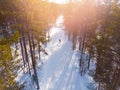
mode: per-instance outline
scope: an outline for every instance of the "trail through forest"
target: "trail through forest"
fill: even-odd
[[[74,52],[72,49],[72,44],[68,39],[67,35],[66,35],[64,30],[64,26],[63,22],[64,22],[63,16],[61,16],[57,19],[56,24],[56,25],[50,29],[50,38],[51,36],[50,42],[48,42],[46,47],[45,49],[48,54],[49,55],[44,55],[46,54],[42,53],[41,61],[42,59],[43,63],[42,65],[40,61],[38,61],[38,63],[37,70],[40,87],[40,90],[91,90],[89,89],[88,88],[88,84],[92,83],[92,77],[88,76],[87,74],[84,76],[80,76],[79,71],[79,51],[76,49]],[[35,87],[36,87],[35,83],[30,83],[31,81],[31,79],[26,79],[27,84],[26,85],[25,90],[36,90]],[[24,78],[25,80],[25,75],[24,75],[20,78],[22,79]]]

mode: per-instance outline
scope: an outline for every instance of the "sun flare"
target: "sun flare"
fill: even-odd
[[[66,3],[68,1],[66,0],[51,0],[49,1],[55,2],[61,4]]]

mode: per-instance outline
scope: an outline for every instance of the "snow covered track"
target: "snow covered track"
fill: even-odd
[[[87,81],[89,84],[89,78],[85,77],[87,76],[81,77],[79,74],[78,60],[79,52],[77,50],[75,51],[72,50],[72,45],[70,41],[68,41],[67,36],[66,34],[65,36],[65,31],[63,29],[64,26],[62,25],[63,21],[64,23],[63,16],[60,16],[57,21],[56,24],[56,26],[51,29],[50,32],[51,39],[49,43],[48,43],[46,48],[44,49],[47,51],[48,55],[49,56],[42,54],[41,60],[42,58],[43,62],[42,67],[38,61],[37,72],[40,86],[40,90],[90,90],[83,84],[86,84]],[[31,81],[29,78],[27,82],[26,80],[27,86],[26,85],[25,90],[36,90],[35,86]]]
[[[74,60],[72,58],[72,54],[73,54],[71,42],[68,41],[64,31],[59,28],[57,27],[59,27],[59,23],[63,23],[62,17],[60,17],[57,22],[56,28],[55,26],[52,30],[51,28],[51,41],[50,41],[46,50],[50,51],[49,50],[49,48],[52,52],[53,51],[51,56],[49,57],[47,62],[43,65],[43,78],[40,79],[42,79],[41,83],[40,87],[41,85],[41,90],[60,90],[64,89],[67,90],[66,87],[66,86],[69,82],[69,80],[66,80],[70,77],[71,73],[71,69],[74,63]],[[60,42],[59,43],[59,38],[62,41]],[[61,20],[62,22],[60,22]]]

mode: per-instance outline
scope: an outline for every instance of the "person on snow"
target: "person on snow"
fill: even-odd
[[[59,42],[61,42],[61,39],[59,39]]]

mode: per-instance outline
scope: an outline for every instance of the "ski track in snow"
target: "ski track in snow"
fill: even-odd
[[[70,85],[71,81],[70,83],[67,77],[71,78],[71,70],[74,63],[74,59],[71,58],[73,58],[72,55],[73,54],[72,47],[71,43],[67,40],[67,36],[65,35],[64,31],[56,27],[57,28],[51,29],[53,30],[57,30],[55,34],[55,31],[53,31],[54,33],[51,38],[52,39],[49,44],[48,42],[48,48],[50,49],[54,49],[50,51],[53,51],[52,54],[49,59],[48,62],[47,61],[45,65],[44,63],[43,70],[43,78],[41,82],[44,85],[39,85],[41,86],[41,90],[61,90],[63,89],[68,90],[67,88],[63,88],[69,83]],[[61,42],[58,42],[59,39],[61,39]],[[52,34],[52,31],[51,32]]]
[[[86,80],[86,78],[89,82],[88,78],[85,77],[81,77],[79,74],[78,56],[79,52],[77,50],[75,51],[72,50],[72,45],[70,41],[68,41],[67,36],[66,34],[65,36],[65,32],[66,31],[62,30],[62,26],[60,29],[59,25],[63,22],[63,18],[64,17],[60,16],[57,21],[57,25],[50,30],[50,35],[51,39],[49,43],[47,43],[47,47],[44,49],[48,52],[48,56],[43,55],[42,57],[41,57],[43,61],[43,65],[39,65],[40,62],[38,62],[37,71],[40,87],[40,90],[88,90],[84,84]],[[31,81],[32,80],[28,80],[26,89],[24,90],[38,90],[34,87],[36,87],[34,83],[30,83]],[[61,41],[58,40],[60,39]]]

